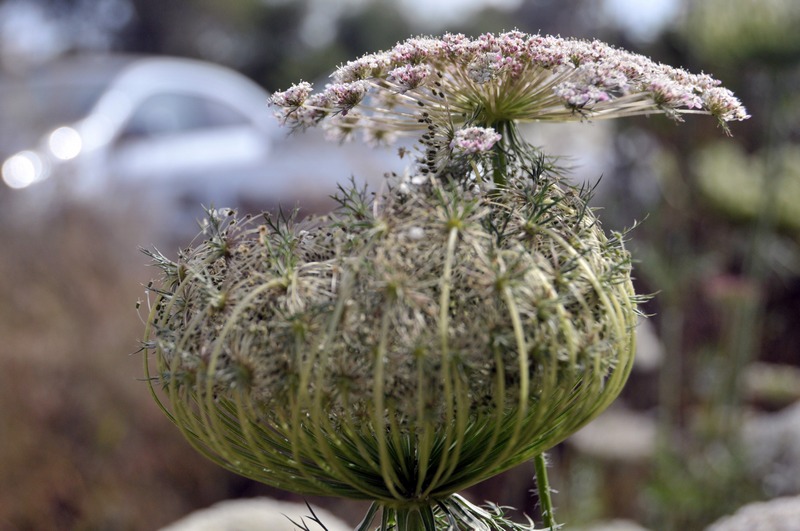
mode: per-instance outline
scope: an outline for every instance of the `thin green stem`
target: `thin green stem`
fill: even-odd
[[[452,360],[449,345],[449,325],[450,293],[452,286],[452,272],[459,232],[459,227],[453,226],[449,231],[445,262],[441,282],[441,291],[439,305],[439,335],[442,361],[441,374],[444,388],[445,412],[445,432],[438,467],[426,488],[422,492],[422,497],[427,497],[436,486],[453,458],[451,448],[456,437],[454,422],[455,413],[451,369]],[[423,475],[422,470],[427,470],[428,463],[420,462],[420,475],[418,479],[417,491],[421,490],[427,474]],[[426,429],[429,429],[430,423],[426,423]]]
[[[550,489],[546,466],[546,458],[544,453],[540,453],[534,459],[536,478],[537,485],[543,520],[546,527],[553,531],[556,529],[556,525],[552,501],[550,493]]]
[[[510,129],[514,126],[509,122],[501,122],[493,123],[493,128],[502,136],[502,140],[496,143],[493,149],[495,156],[493,172],[493,180],[496,186],[501,187],[505,185],[507,181],[507,168],[508,164],[507,155],[507,148],[511,145],[513,133]]]
[[[397,475],[396,465],[392,463],[389,453],[387,437],[386,420],[386,414],[384,402],[384,368],[389,330],[391,308],[387,302],[382,314],[379,344],[375,357],[373,393],[374,408],[372,421],[375,429],[375,435],[379,453],[380,472],[386,487],[394,498],[402,500],[404,496],[396,489],[399,482]]]

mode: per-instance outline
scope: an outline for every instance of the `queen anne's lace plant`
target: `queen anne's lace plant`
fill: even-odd
[[[545,524],[554,526],[542,454],[598,415],[619,393],[632,366],[637,297],[632,287],[630,258],[620,234],[606,235],[588,204],[588,194],[561,181],[550,160],[518,137],[516,123],[522,120],[577,120],[662,112],[675,119],[683,112],[709,112],[723,123],[747,117],[741,103],[709,76],[690,74],[602,44],[511,32],[472,39],[457,35],[411,39],[386,52],[366,56],[339,68],[327,89],[315,94],[307,82],[273,95],[271,101],[285,124],[303,127],[327,122],[340,139],[361,128],[375,141],[418,130],[421,147],[417,163],[373,197],[351,187],[339,193],[340,209],[326,217],[303,221],[267,218],[262,224],[210,211],[203,242],[181,254],[177,262],[152,254],[163,275],[153,294],[145,343],[149,381],[163,384],[170,406],[162,406],[197,449],[226,468],[264,483],[296,492],[373,500],[360,531],[378,525],[382,531],[533,529],[507,520],[499,506],[477,507],[456,492],[535,457]]]

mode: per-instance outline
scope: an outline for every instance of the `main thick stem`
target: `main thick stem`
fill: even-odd
[[[493,149],[494,153],[494,166],[492,176],[495,186],[504,186],[507,181],[507,168],[508,164],[507,157],[507,152],[509,147],[513,141],[513,132],[511,129],[514,125],[510,122],[501,121],[491,125],[503,138],[496,143]]]

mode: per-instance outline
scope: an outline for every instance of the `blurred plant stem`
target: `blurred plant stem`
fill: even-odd
[[[763,166],[766,184],[757,221],[746,229],[743,258],[735,275],[724,273],[720,286],[709,286],[707,275],[697,269],[706,257],[703,251],[696,249],[691,239],[696,221],[690,210],[668,218],[671,225],[668,247],[657,251],[656,264],[651,268],[656,284],[665,287],[659,298],[662,304],[660,330],[666,353],[659,384],[660,415],[655,490],[660,499],[659,529],[667,531],[701,527],[741,504],[763,495],[749,474],[747,458],[742,449],[739,438],[746,405],[742,378],[746,367],[758,358],[765,317],[764,289],[771,271],[769,265],[769,245],[776,227],[776,206],[780,191],[779,182],[780,163],[775,149],[786,140],[779,112],[782,94],[789,93],[776,72],[770,71],[759,78],[762,85],[759,92],[769,104],[765,104]],[[718,311],[719,336],[709,344],[711,357],[695,356],[696,352],[685,352],[686,325],[699,304],[698,280]],[[691,397],[682,395],[686,377],[695,378],[704,373],[713,375],[699,383],[707,389]]]
[[[787,129],[780,122],[778,110],[781,106],[781,95],[791,92],[790,87],[783,87],[778,71],[771,69],[761,77],[763,85],[760,90],[765,100],[773,103],[766,106],[763,158],[763,167],[765,188],[756,222],[751,229],[742,267],[741,278],[751,287],[733,298],[725,316],[723,331],[726,337],[721,354],[730,362],[721,366],[728,367],[719,392],[720,433],[735,438],[741,425],[744,402],[742,380],[745,367],[758,358],[758,346],[762,332],[765,310],[762,292],[769,273],[768,261],[770,236],[775,229],[781,166],[775,149],[787,140],[782,132]]]

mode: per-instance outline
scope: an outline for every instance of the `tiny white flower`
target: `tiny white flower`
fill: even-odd
[[[424,238],[425,232],[423,228],[419,226],[413,226],[408,229],[407,234],[408,238],[412,240],[420,240]]]
[[[455,134],[450,146],[455,152],[465,154],[475,154],[489,151],[502,137],[493,128],[473,127],[469,127],[458,130]]]

